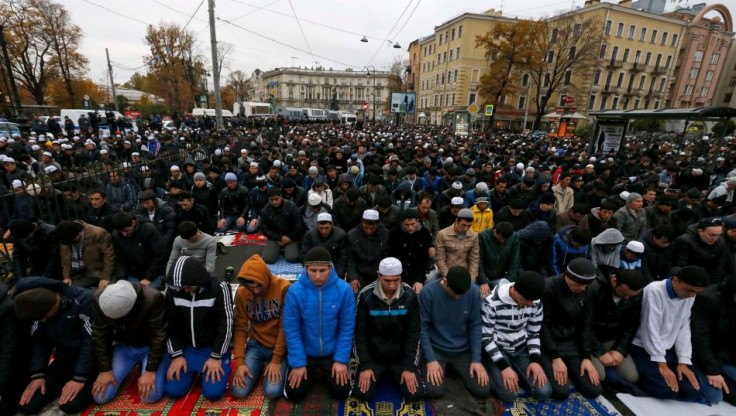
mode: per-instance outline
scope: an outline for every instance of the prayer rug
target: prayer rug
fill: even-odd
[[[309,392],[305,400],[300,403],[291,403],[283,397],[274,401],[269,401],[267,413],[263,415],[274,416],[329,416],[338,414],[339,402],[331,397],[323,380],[320,380],[311,385]]]
[[[175,406],[176,401],[165,395],[161,400],[150,404],[141,402],[137,389],[137,380],[141,374],[135,369],[123,382],[116,397],[109,402],[101,405],[93,404],[84,412],[80,416],[158,416],[184,414],[171,411]],[[191,408],[191,403],[185,406]],[[186,397],[179,400],[186,401]]]
[[[588,399],[582,396],[580,393],[573,389],[567,399],[563,401],[551,400],[538,400],[533,398],[524,392],[512,403],[508,402],[504,403],[505,409],[502,414],[504,416],[527,416],[550,415],[602,416],[620,416],[620,414],[606,399],[601,396],[596,399]]]
[[[619,393],[616,396],[631,412],[638,416],[663,415],[713,416],[732,416],[736,415],[736,407],[724,402],[711,406],[699,403],[660,399],[649,397],[636,397],[629,394]]]
[[[286,261],[282,256],[276,263],[268,265],[269,268],[273,274],[284,279],[293,281],[297,279],[299,275],[303,272],[303,268],[302,264],[298,263],[290,263]]]
[[[267,240],[265,236],[261,234],[247,234],[244,232],[240,232],[233,237],[233,241],[228,244],[232,246],[245,245],[265,245]]]
[[[338,416],[361,416],[365,415],[384,416],[429,416],[434,414],[428,401],[412,402],[408,403],[404,402],[400,389],[393,383],[386,380],[382,380],[377,384],[375,397],[369,402],[358,400],[353,397],[341,402],[338,411]]]

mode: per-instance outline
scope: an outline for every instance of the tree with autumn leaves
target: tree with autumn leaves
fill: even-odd
[[[52,103],[58,106],[81,106],[80,96],[84,94],[96,95],[98,89],[93,82],[85,78],[88,62],[87,58],[77,51],[83,35],[81,28],[73,23],[67,9],[62,5],[49,0],[8,0],[0,3],[0,21],[3,26],[12,72],[23,101],[43,105]]]
[[[522,20],[512,23],[497,22],[492,30],[482,36],[476,37],[476,46],[484,48],[486,52],[485,56],[490,61],[488,73],[482,74],[478,88],[479,95],[484,99],[486,104],[499,104],[502,97],[519,93],[522,87],[522,78],[525,74],[535,92],[531,98],[536,108],[535,126],[539,126],[542,116],[554,108],[549,108],[551,99],[555,93],[562,92],[571,95],[579,92],[576,83],[590,77],[598,64],[598,55],[603,35],[603,23],[599,18],[591,17],[584,18],[568,14],[564,14],[540,21]]]

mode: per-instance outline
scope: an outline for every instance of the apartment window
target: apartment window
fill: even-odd
[[[668,32],[663,32],[661,41],[661,45],[666,45],[668,36]]]
[[[570,71],[566,71],[564,78],[564,85],[568,85],[570,84],[572,72]]]
[[[640,103],[640,99],[638,98],[636,98],[634,102],[633,110],[634,108],[635,110],[639,108]]]
[[[589,100],[588,106],[588,110],[593,110],[594,108],[595,102],[597,97],[596,94],[591,94]]]
[[[555,27],[552,31],[550,39],[550,43],[553,43],[557,41],[558,33],[558,29],[556,28]]]
[[[712,81],[712,80],[714,76],[714,72],[713,70],[709,70],[706,72],[705,81]]]
[[[471,82],[478,82],[479,78],[480,70],[478,69],[473,69],[472,74]]]
[[[611,60],[613,61],[616,60],[619,48],[618,46],[614,46],[612,52]]]
[[[665,67],[669,69],[671,65],[672,61],[672,56],[670,55],[668,55],[666,62],[666,63]]]
[[[598,69],[595,74],[594,76],[593,85],[599,85],[601,73],[601,71],[602,70]]]
[[[684,95],[687,96],[691,96],[692,94],[693,89],[693,85],[686,85],[684,92]]]
[[[618,37],[622,37],[623,35],[624,27],[624,23],[619,23],[618,26],[617,32],[616,36]]]
[[[640,79],[640,81],[638,87],[639,90],[643,90],[644,88],[645,83],[646,79],[646,75],[642,75]]]
[[[554,51],[548,51],[547,62],[548,63],[552,63],[554,60]]]
[[[436,74],[435,85],[440,85],[440,75],[438,74]]]
[[[580,23],[576,23],[574,26],[573,33],[573,37],[577,39],[578,38],[581,36],[582,32],[582,24]]]
[[[732,87],[736,86],[736,77],[732,77],[729,82],[729,86]]]
[[[568,59],[571,61],[575,58],[576,54],[576,48],[577,47],[573,46],[569,48],[569,54]]]
[[[441,54],[438,54],[437,57],[437,64],[439,65],[441,62]]]
[[[637,50],[635,54],[634,62],[637,63],[639,63],[640,62],[641,52],[640,50]]]
[[[602,109],[606,109],[607,99],[609,97],[603,96],[601,101],[601,105],[599,109],[604,110]]]
[[[434,106],[437,107],[438,105],[438,99],[439,99],[437,94],[435,94],[434,97]]]
[[[698,68],[692,68],[690,71],[689,77],[690,79],[694,79],[697,78],[698,72],[699,71]]]
[[[627,62],[629,57],[630,51],[630,49],[629,48],[625,48],[623,58],[623,62]]]
[[[651,52],[647,52],[644,64],[648,66],[649,65],[651,60],[652,54]]]
[[[444,72],[441,76],[441,84],[439,85],[444,85],[445,81],[445,75]]]
[[[447,52],[443,52],[443,62],[447,62]]]
[[[730,102],[733,97],[733,93],[732,92],[728,92],[730,93],[725,94],[723,102],[725,104],[731,103]]]
[[[455,52],[451,49],[449,52],[449,61],[452,61],[453,59],[453,52]]]
[[[655,100],[654,107],[653,109],[658,109],[660,106],[660,100]]]
[[[613,73],[610,71],[608,71],[606,79],[605,86],[607,89],[610,85],[612,80]]]
[[[710,63],[713,65],[717,64],[719,60],[720,54],[718,53],[713,53],[711,59]]]
[[[471,92],[469,95],[468,105],[472,104],[476,99],[476,94],[475,92]]]
[[[520,109],[524,109],[525,107],[525,103],[526,97],[522,96],[518,98],[519,99],[517,108]]]
[[[606,35],[610,35],[611,32],[612,22],[611,20],[607,20],[605,26],[604,32]]]
[[[524,74],[522,77],[522,86],[527,86],[529,81],[529,74]]]
[[[451,31],[451,40],[454,40],[455,38],[455,29],[454,27]]]
[[[462,31],[463,27],[461,24],[458,28],[458,38],[461,38],[462,36]]]
[[[643,27],[642,26],[640,33],[639,41],[644,41],[646,40],[647,28]]]
[[[651,43],[655,43],[657,37],[658,31],[653,29],[650,41]]]
[[[660,83],[658,91],[660,92],[664,92],[665,87],[666,83],[667,77],[663,77],[660,81]]]
[[[452,95],[452,105],[455,105],[456,103],[456,95],[454,92]]]
[[[454,82],[457,82],[458,78],[458,69],[455,69],[454,72]]]
[[[623,110],[627,110],[628,109],[628,105],[629,101],[627,98],[624,98],[622,101]]]
[[[329,84],[329,78],[325,78],[324,80],[324,84],[330,85]]]
[[[673,34],[671,45],[672,47],[676,47],[677,45],[678,38],[678,34]]]
[[[632,25],[630,25],[628,36],[628,39],[634,39],[635,35],[636,26]]]
[[[545,73],[545,75],[543,87],[548,87],[550,83],[550,73]]]
[[[614,97],[613,100],[611,109],[616,110],[618,106],[619,97]]]
[[[658,54],[657,57],[655,64],[655,68],[659,68],[661,63],[662,54]]]
[[[700,91],[700,97],[707,97],[709,91],[709,87],[702,87]]]
[[[702,62],[704,52],[702,51],[696,51],[694,55],[694,62]]]
[[[440,34],[439,37],[439,45],[442,45],[443,38],[443,34]]]
[[[604,59],[606,54],[606,47],[607,45],[605,43],[601,45],[599,57],[600,59]]]
[[[450,83],[452,78],[452,71],[448,71],[447,74],[447,83]]]
[[[457,47],[456,50],[456,59],[460,59],[460,47]]]
[[[616,87],[618,88],[622,88],[623,84],[624,74],[623,72],[620,72],[618,78],[617,77],[617,82]]]
[[[629,78],[628,84],[627,87],[627,91],[631,91],[632,90],[634,85],[635,75],[633,74],[631,74]]]

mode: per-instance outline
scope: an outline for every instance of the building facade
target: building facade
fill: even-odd
[[[736,42],[732,42],[726,57],[720,79],[716,88],[716,94],[712,105],[721,106],[725,106],[736,107]]]
[[[388,106],[388,101],[390,96],[389,83],[390,73],[381,71],[351,70],[353,69],[339,70],[327,69],[322,67],[312,68],[290,67],[292,68],[278,68],[261,74],[261,85],[267,92],[266,99],[272,94],[276,106],[281,107],[310,108],[329,109],[334,105],[339,110],[350,112],[366,118],[372,118],[375,110],[376,118],[382,118]]]

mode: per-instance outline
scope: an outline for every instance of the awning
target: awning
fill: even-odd
[[[560,114],[556,112],[552,112],[544,115],[542,118],[557,118],[578,119],[587,119],[588,117],[578,112],[577,112],[570,114]]]

